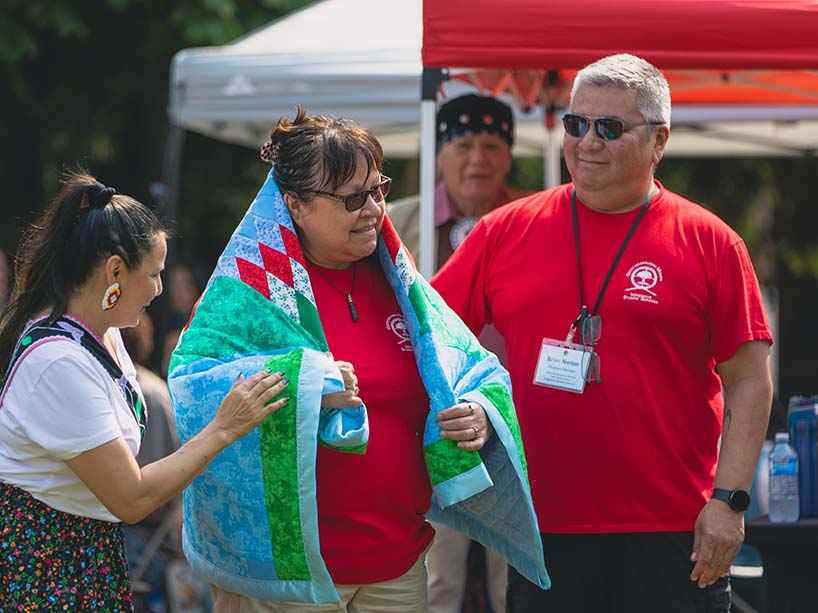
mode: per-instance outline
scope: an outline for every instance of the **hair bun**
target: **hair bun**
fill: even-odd
[[[260,149],[260,158],[264,161],[274,166],[277,158],[280,145],[280,141],[274,145],[271,140],[267,140]]]
[[[106,186],[98,182],[97,183],[90,185],[86,188],[86,195],[91,208],[102,208],[106,206],[117,192],[114,188]]]

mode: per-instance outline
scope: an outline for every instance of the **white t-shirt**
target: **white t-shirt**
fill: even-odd
[[[67,465],[65,461],[122,436],[135,457],[141,440],[138,425],[122,393],[113,379],[104,368],[88,351],[70,339],[58,339],[36,346],[18,363],[0,408],[0,480],[25,490],[35,498],[58,510],[76,515],[114,522],[121,521],[104,506]],[[127,353],[118,330],[113,328],[110,332],[114,342],[118,360],[130,383],[141,396],[133,363]]]

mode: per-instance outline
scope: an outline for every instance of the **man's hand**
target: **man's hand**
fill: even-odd
[[[727,503],[711,499],[703,508],[698,517],[695,526],[693,552],[690,559],[696,563],[689,579],[697,581],[700,588],[707,587],[729,572],[730,567],[744,539],[744,520],[743,513],[732,510]]]

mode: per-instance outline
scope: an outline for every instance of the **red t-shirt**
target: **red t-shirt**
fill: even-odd
[[[699,206],[663,189],[653,200],[615,270],[598,311],[603,324],[597,350],[601,360],[601,384],[588,384],[581,395],[532,384],[542,338],[563,339],[580,311],[578,275],[570,208],[571,185],[563,185],[508,205],[485,216],[431,283],[474,331],[492,320],[506,340],[515,403],[524,441],[535,508],[542,532],[587,533],[691,530],[713,486],[724,403],[714,365],[732,357],[741,342],[771,338],[757,282],[746,248],[739,236],[715,216]],[[639,210],[615,215],[596,212],[577,202],[585,303],[592,308],[611,264]]]
[[[395,297],[377,261],[372,257],[358,262],[352,297],[360,319],[356,324],[352,321],[345,297],[320,274],[315,265],[308,263],[307,268],[329,348],[335,359],[353,364],[362,399],[368,410],[370,436],[366,454],[358,455],[318,447],[316,476],[319,529],[322,556],[335,583],[366,584],[394,579],[405,573],[431,542],[434,532],[423,516],[430,506],[431,489],[423,455],[423,434],[430,401],[420,377],[405,324]],[[319,269],[345,292],[352,287],[353,271],[351,267],[345,270]]]

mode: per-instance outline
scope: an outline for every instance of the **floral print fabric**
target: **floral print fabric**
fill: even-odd
[[[81,612],[102,611],[117,613],[133,611],[131,592],[124,546],[124,535],[122,525],[61,512],[33,498],[29,493],[8,484],[0,483],[0,611],[33,613],[59,611]]]

